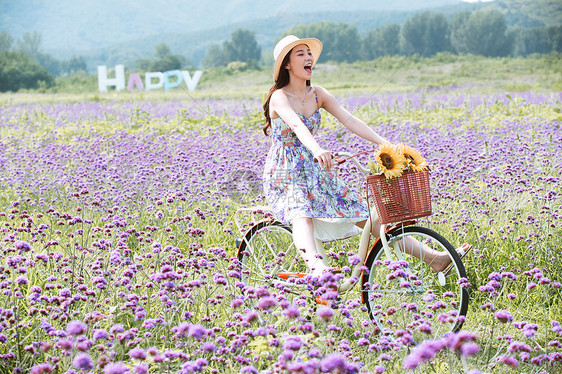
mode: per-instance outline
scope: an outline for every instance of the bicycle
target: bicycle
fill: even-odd
[[[415,225],[415,220],[386,223],[381,223],[379,236],[369,248],[371,222],[378,220],[369,218],[363,228],[356,253],[360,260],[339,283],[338,292],[345,295],[359,282],[361,286],[361,299],[366,305],[370,317],[381,329],[390,324],[417,328],[421,331],[429,326],[432,333],[437,334],[447,331],[459,331],[464,321],[468,307],[469,297],[465,282],[466,272],[461,259],[454,247],[441,235],[428,228]],[[304,297],[306,286],[308,269],[293,243],[291,227],[276,220],[264,205],[240,209],[236,212],[235,221],[241,233],[240,215],[261,214],[266,217],[252,224],[243,237],[237,240],[238,258],[242,266],[242,280],[245,285],[254,286],[267,285],[273,294],[282,297],[289,295]],[[445,251],[451,260],[451,265],[438,272],[433,270],[429,261],[422,256],[418,258],[406,251],[405,242],[413,240],[421,246],[426,245],[438,251]],[[368,173],[369,169],[360,164],[356,156],[349,153],[339,153],[340,157],[350,158],[361,171]]]

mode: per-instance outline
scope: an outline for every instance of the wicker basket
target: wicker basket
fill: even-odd
[[[367,178],[367,194],[372,196],[374,200],[376,209],[379,219],[382,224],[404,221],[431,215],[432,214],[430,190],[429,177],[429,171],[417,172],[409,171],[406,171],[399,177],[388,179],[383,175],[369,175]]]

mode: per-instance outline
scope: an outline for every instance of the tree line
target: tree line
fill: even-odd
[[[503,13],[495,11],[458,12],[450,21],[441,13],[428,11],[411,16],[402,24],[389,24],[370,31],[362,38],[354,25],[344,23],[324,22],[295,26],[283,35],[294,34],[300,37],[317,37],[325,45],[319,62],[352,62],[362,60],[372,60],[383,56],[396,55],[429,57],[442,52],[479,55],[488,57],[527,56],[531,54],[547,54],[553,52],[562,52],[562,25],[530,28],[507,28]],[[83,57],[75,56],[65,61],[60,61],[41,51],[41,35],[36,32],[24,34],[14,47],[15,40],[4,30],[0,34],[0,92],[53,86],[55,76],[69,76],[88,69]],[[231,35],[231,39],[210,47],[202,61],[202,66],[206,68],[225,67],[234,70],[254,69],[272,63],[271,52],[264,56],[253,31],[238,28]],[[192,63],[182,55],[173,55],[166,44],[162,43],[157,46],[155,55],[150,59],[138,59],[136,69],[147,71],[164,71],[180,69]]]
[[[429,57],[443,52],[478,55],[489,57],[526,56],[536,53],[545,54],[553,52],[562,52],[562,25],[557,26],[526,28],[507,28],[503,13],[496,11],[460,12],[449,22],[443,14],[427,11],[415,15],[408,19],[401,25],[389,24],[371,31],[361,38],[355,26],[344,23],[323,22],[307,25],[296,26],[287,31],[284,35],[292,34],[302,37],[316,37],[323,42],[324,48],[319,61],[350,62],[361,60],[372,60],[383,56],[396,55]],[[232,40],[211,47],[202,62],[204,67],[226,66],[230,63],[238,61],[254,64],[260,61],[260,49],[256,42],[254,33],[248,30],[238,29],[232,35]]]
[[[36,32],[30,33],[26,33],[22,36],[21,40],[17,41],[5,30],[0,33],[0,92],[17,91],[20,89],[36,89],[42,87],[51,87],[54,83],[54,77],[64,75],[68,76],[81,71],[85,73],[87,68],[87,64],[82,56],[74,56],[68,60],[63,61],[55,59],[52,56],[41,51],[41,34]]]

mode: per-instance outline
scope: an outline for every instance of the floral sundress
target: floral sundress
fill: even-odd
[[[369,217],[369,213],[363,199],[355,190],[348,188],[342,180],[338,178],[334,169],[330,171],[323,170],[318,163],[314,162],[312,152],[304,146],[290,127],[279,117],[271,120],[271,146],[266,159],[263,175],[263,184],[266,201],[276,218],[285,224],[292,224],[295,219],[305,217],[313,218],[315,237],[323,241],[329,241],[353,236],[361,232],[354,224]],[[298,114],[311,133],[315,135],[321,123],[321,115],[318,108],[310,117]]]

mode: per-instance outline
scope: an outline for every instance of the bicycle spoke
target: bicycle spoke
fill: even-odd
[[[307,269],[294,245],[290,228],[277,222],[262,222],[252,229],[241,246],[242,252],[239,258],[242,264],[243,270],[242,280],[246,285],[257,286],[267,286],[271,295],[280,297],[295,296],[301,296],[303,286],[290,279],[279,278],[279,274],[295,274],[306,273]]]
[[[407,227],[393,232],[388,240],[393,258],[388,258],[380,243],[366,262],[370,272],[363,279],[372,285],[372,289],[364,289],[363,293],[372,317],[382,314],[388,319],[392,319],[397,326],[415,326],[423,321],[430,324],[434,333],[439,334],[445,331],[459,329],[462,323],[455,317],[466,314],[469,294],[458,285],[458,280],[465,275],[462,263],[457,264],[452,256],[454,249],[445,239],[430,230],[417,227]],[[437,255],[446,252],[453,262],[454,268],[446,278],[444,284],[439,283],[438,274],[431,267]],[[448,318],[441,316],[444,313]]]

